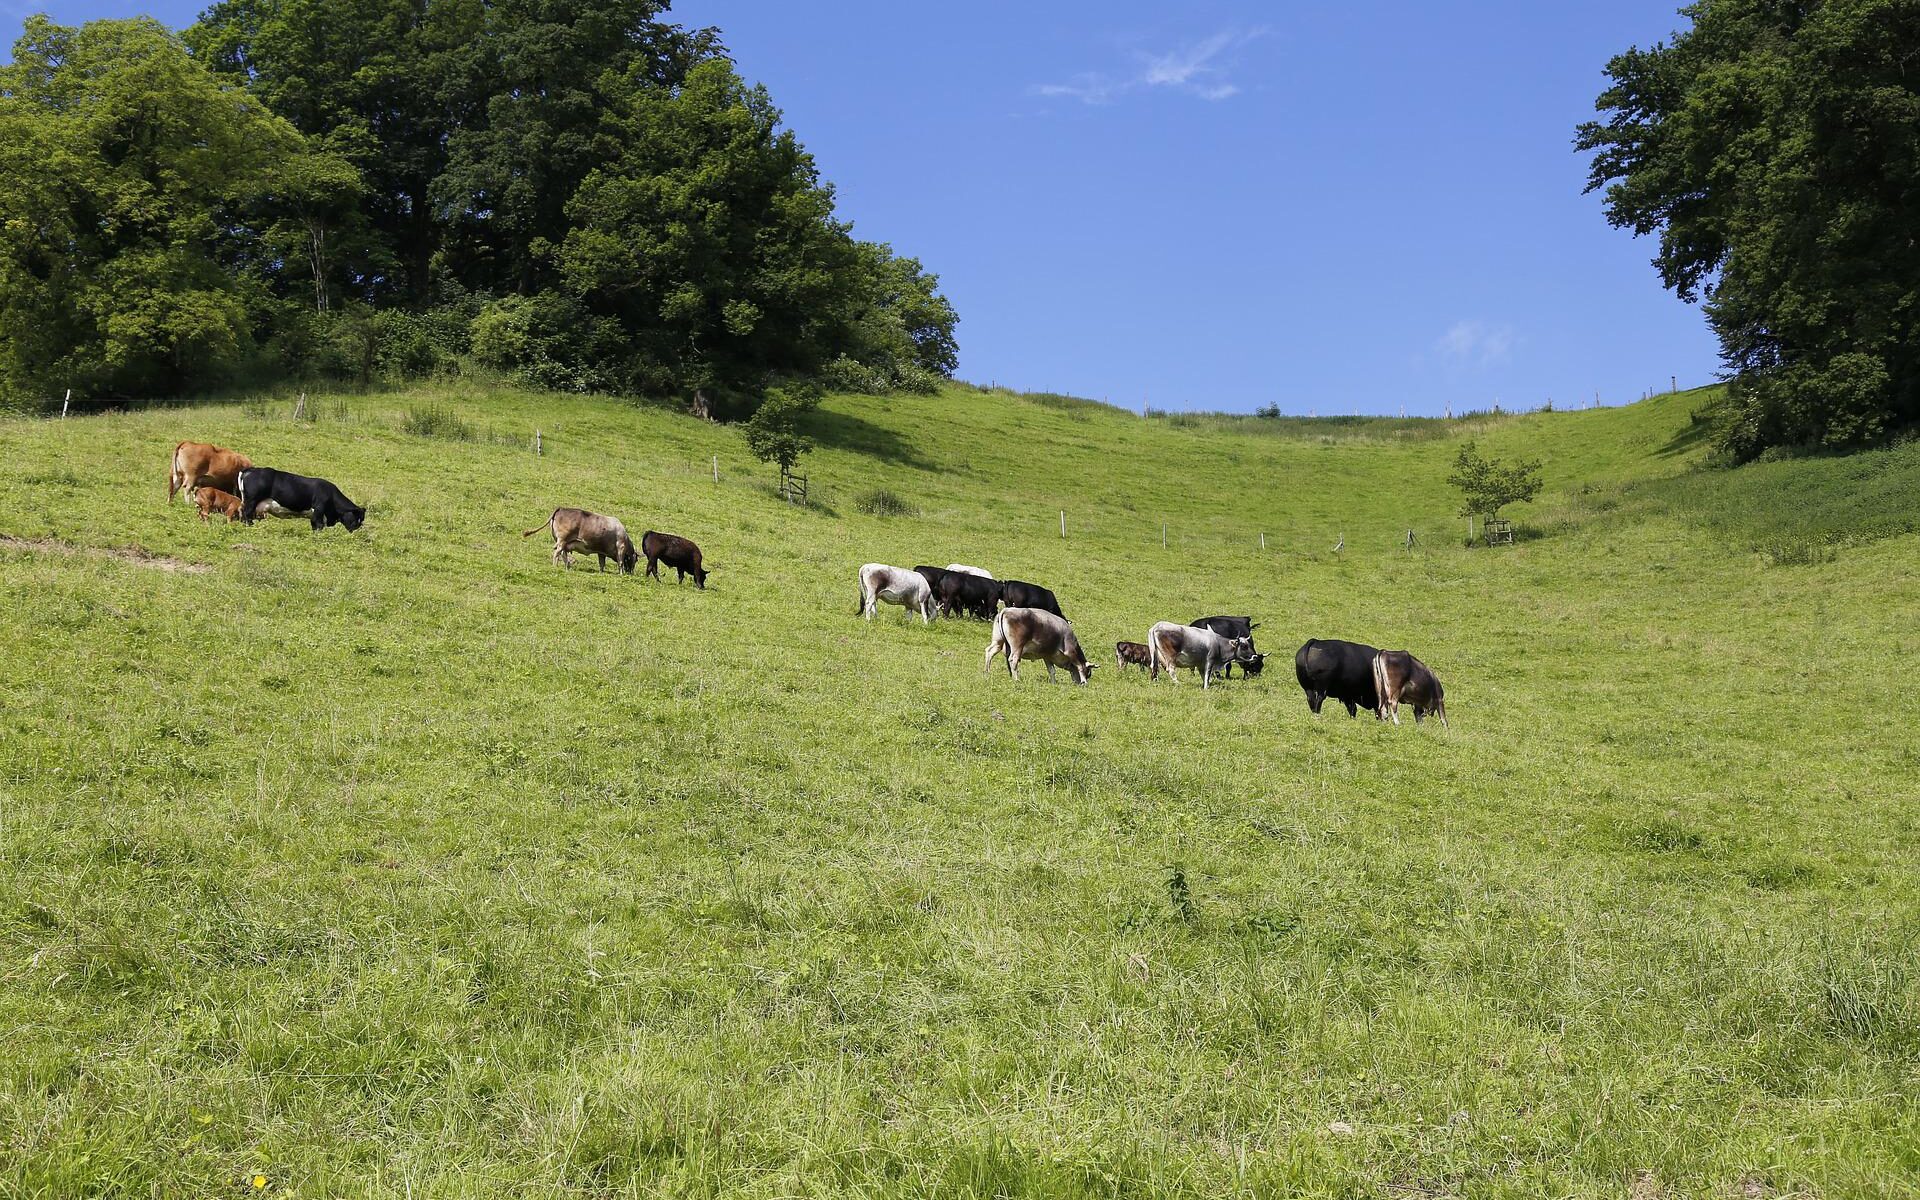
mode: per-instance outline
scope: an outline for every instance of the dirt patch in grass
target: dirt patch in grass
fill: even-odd
[[[28,539],[0,533],[0,549],[26,552],[114,559],[150,569],[195,574],[205,573],[210,569],[207,565],[156,554],[137,546],[106,548],[79,546],[56,539]]]

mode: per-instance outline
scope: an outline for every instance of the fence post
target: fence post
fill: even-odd
[[[712,469],[713,481],[716,485],[719,481],[717,461],[717,454],[712,458]]]
[[[542,434],[540,430],[536,429],[534,449],[537,457],[543,454],[542,439]]]
[[[1167,543],[1167,531],[1166,526],[1163,522],[1162,533],[1162,544],[1163,550],[1166,549]]]
[[[304,418],[304,410],[306,398],[306,394],[304,391],[299,394],[294,415],[294,419],[296,423],[300,421]]]
[[[1067,535],[1066,521],[1064,510],[1060,510],[1060,526],[1061,536],[1064,541]]]
[[[1266,541],[1264,531],[1259,534],[1260,547],[1262,551],[1266,551]]]
[[[61,415],[63,419],[67,417],[71,398],[71,387],[65,390]]]

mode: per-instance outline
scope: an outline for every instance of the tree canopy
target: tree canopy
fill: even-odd
[[[179,37],[151,21],[97,21],[75,30],[33,18],[0,80],[0,345],[0,390],[100,389],[161,394],[217,385],[239,371],[415,374],[475,360],[542,386],[664,395],[707,389],[721,413],[745,413],[782,381],[817,379],[872,391],[925,386],[954,370],[956,313],[918,261],[853,237],[815,163],[765,91],[740,79],[714,31],[671,25],[659,0],[220,0]]]
[[[1666,285],[1687,301],[1702,300],[1734,379],[1721,441],[1739,461],[1775,446],[1853,447],[1878,441],[1920,418],[1920,244],[1914,232],[1920,197],[1920,8],[1909,0],[1829,0],[1795,4],[1773,0],[1703,0],[1683,10],[1693,25],[1666,44],[1619,54],[1606,67],[1612,84],[1597,100],[1605,119],[1582,125],[1575,145],[1594,154],[1588,190],[1603,189],[1611,223],[1660,238],[1656,265]]]

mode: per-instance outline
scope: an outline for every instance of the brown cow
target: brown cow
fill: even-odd
[[[170,461],[169,490],[168,503],[172,503],[179,492],[185,489],[191,500],[198,489],[210,486],[238,494],[238,478],[240,471],[254,466],[251,460],[243,454],[211,444],[182,441],[175,446]]]
[[[1373,660],[1373,671],[1378,706],[1376,715],[1382,719],[1391,718],[1394,724],[1399,725],[1398,711],[1403,700],[1413,707],[1416,724],[1429,714],[1438,716],[1443,726],[1447,727],[1443,688],[1435,674],[1408,651],[1379,651]]]
[[[1055,679],[1055,666],[1068,668],[1077,684],[1086,684],[1096,666],[1087,662],[1071,626],[1065,619],[1043,610],[1017,607],[1002,610],[994,618],[992,640],[985,654],[984,670],[989,671],[996,655],[1004,654],[1010,676],[1018,681],[1018,662],[1024,659],[1046,661],[1050,680]]]
[[[1117,669],[1123,670],[1126,665],[1136,665],[1147,671],[1151,663],[1151,650],[1145,644],[1122,640],[1115,643]]]
[[[213,512],[225,513],[229,524],[241,518],[241,501],[239,497],[213,486],[205,486],[197,490],[196,499],[201,521],[205,523]]]
[[[545,524],[524,532],[522,537],[529,537],[543,529],[551,530],[555,540],[552,561],[571,569],[571,552],[593,553],[598,556],[600,570],[604,572],[607,560],[612,557],[625,573],[633,573],[638,561],[638,554],[624,526],[619,520],[577,508],[556,508]]]
[[[661,561],[677,571],[677,582],[683,583],[689,573],[695,577],[697,587],[703,590],[709,571],[702,566],[702,552],[695,543],[683,537],[649,530],[642,536],[641,551],[647,561],[646,574],[659,580],[658,566]]]

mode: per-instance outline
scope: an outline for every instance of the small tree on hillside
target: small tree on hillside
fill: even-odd
[[[1541,460],[1506,462],[1481,455],[1475,442],[1469,441],[1461,447],[1448,482],[1462,493],[1463,503],[1459,515],[1487,520],[1496,519],[1501,508],[1509,504],[1531,502],[1543,488]]]
[[[743,426],[743,432],[750,452],[761,461],[777,464],[781,468],[783,491],[798,459],[814,447],[814,441],[799,430],[799,422],[804,415],[817,407],[820,401],[818,389],[797,384],[769,389],[761,406]]]

